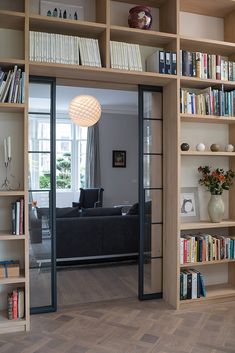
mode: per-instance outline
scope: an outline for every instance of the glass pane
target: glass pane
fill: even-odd
[[[29,112],[32,113],[30,112],[50,113],[51,107],[51,88],[50,84],[40,83],[30,83],[29,88]]]
[[[145,155],[143,160],[144,164],[144,188],[162,188],[162,156],[156,155]]]
[[[29,114],[29,151],[50,151],[50,116]]]
[[[162,121],[156,120],[144,120],[143,125],[144,123],[144,153],[162,153]]]
[[[162,221],[162,190],[145,190],[145,199],[146,197],[145,205],[145,210],[146,208],[149,209],[146,206],[150,201],[151,207],[151,218],[150,222],[153,223],[161,223]]]
[[[49,189],[50,187],[50,153],[30,153],[29,156],[29,190]]]
[[[144,92],[143,97],[144,103],[144,107],[143,111],[144,115],[143,118],[146,119],[162,119],[162,93],[160,92]]]
[[[69,123],[58,123],[57,121],[56,128],[56,139],[59,140],[63,139],[66,140],[71,140],[72,138],[72,125],[69,121]]]
[[[144,265],[144,294],[159,293],[161,293],[163,289],[162,286],[162,258],[158,259],[152,258],[154,259],[148,258],[146,258]]]
[[[72,178],[71,161],[71,142],[65,142],[69,144],[65,147],[67,148],[69,152],[59,153],[56,154],[56,185],[57,189],[70,189],[71,187]],[[61,144],[61,142],[57,142],[57,144]]]
[[[30,289],[31,307],[38,307],[51,305],[51,257],[52,235],[50,223],[50,215],[49,210],[50,196],[49,192],[29,192],[29,224],[30,246]]]

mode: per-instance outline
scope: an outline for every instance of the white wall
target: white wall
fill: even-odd
[[[137,201],[138,197],[138,117],[135,115],[130,115],[107,113],[103,113],[101,118],[99,131],[100,135],[100,147],[101,169],[101,185],[104,189],[104,206],[110,206],[122,204],[132,204]],[[126,150],[127,159],[126,168],[112,168],[112,150]]]

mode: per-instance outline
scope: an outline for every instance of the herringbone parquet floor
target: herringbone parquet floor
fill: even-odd
[[[82,305],[67,308],[55,313],[32,316],[30,333],[23,334],[5,335],[0,336],[0,353],[6,353],[235,353],[235,302],[206,306],[202,305],[189,310],[174,311],[162,301],[140,302],[136,299],[127,299]]]

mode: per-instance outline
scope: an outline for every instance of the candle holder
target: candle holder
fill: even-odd
[[[12,173],[11,175],[11,163],[12,159],[10,158],[9,157],[5,163],[4,162],[5,168],[5,179],[1,187],[1,190],[5,191],[9,191],[18,190],[20,189],[20,183]]]

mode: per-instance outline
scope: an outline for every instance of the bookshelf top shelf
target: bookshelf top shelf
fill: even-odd
[[[25,196],[25,192],[23,191],[17,191],[11,190],[13,191],[0,191],[0,197],[6,196],[4,197],[14,196],[12,197],[19,196]]]
[[[25,105],[24,104],[16,103],[0,103],[0,112],[7,112],[16,113],[20,113],[24,112]]]
[[[184,0],[180,0],[180,10],[184,12],[188,12],[197,14],[223,18],[227,16],[231,11],[235,10],[235,4],[233,0]]]
[[[106,29],[106,25],[104,24],[92,22],[77,20],[63,19],[50,17],[46,16],[36,15],[30,15],[29,20],[29,24],[30,30],[40,31],[47,32],[53,32],[62,34],[66,34],[68,33],[79,36],[87,35],[96,36],[102,33]]]
[[[205,229],[220,228],[231,227],[235,227],[235,220],[223,220],[222,222],[218,223],[213,223],[208,221],[204,221],[187,223],[181,223],[180,229],[183,230],[192,230]]]
[[[114,0],[112,1],[123,3],[138,5],[143,5],[151,7],[159,7],[164,4],[168,0]]]
[[[206,52],[210,54],[216,54],[225,56],[234,54],[235,52],[235,43],[207,39],[197,38],[193,38],[184,36],[180,36],[180,48],[184,50],[195,51]]]
[[[205,115],[187,114],[181,114],[181,120],[182,122],[186,122],[195,123],[195,122],[202,123],[229,124],[235,124],[235,117],[213,116],[215,115]]]
[[[213,265],[218,264],[231,263],[235,262],[235,259],[225,259],[223,260],[219,260],[209,261],[199,262],[191,263],[181,264],[180,267],[183,268],[189,268],[189,267],[191,268],[197,266]]]
[[[235,88],[235,82],[233,81],[212,80],[210,79],[202,79],[195,77],[193,77],[181,76],[180,80],[181,84],[181,87],[188,88],[205,88],[210,86],[214,87],[218,87],[222,85],[223,85],[225,89],[231,89]]]
[[[24,13],[18,12],[8,11],[4,10],[0,10],[0,20],[1,28],[6,28],[11,29],[22,30],[24,29],[25,15]]]
[[[184,156],[214,156],[231,157],[235,157],[235,152],[218,152],[206,151],[202,152],[196,151],[181,151],[181,155]]]

